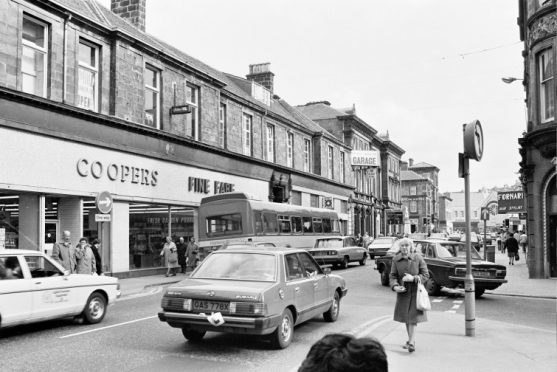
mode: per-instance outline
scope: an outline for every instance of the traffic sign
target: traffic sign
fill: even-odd
[[[110,213],[112,209],[113,203],[113,199],[111,194],[107,191],[102,191],[97,195],[96,200],[96,206],[98,210],[102,213]]]
[[[487,207],[482,207],[481,210],[481,219],[485,221],[489,220],[490,211],[489,210]]]
[[[110,222],[111,220],[111,215],[109,214],[95,214],[95,222]]]

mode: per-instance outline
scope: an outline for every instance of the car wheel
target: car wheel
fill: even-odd
[[[338,318],[339,313],[340,309],[340,298],[339,294],[335,290],[333,301],[329,310],[324,313],[323,314],[324,320],[328,322],[335,322]]]
[[[341,267],[342,269],[346,269],[348,267],[349,261],[348,257],[344,257],[342,263],[341,262]]]
[[[479,298],[484,294],[485,290],[484,288],[475,288],[475,298]]]
[[[197,342],[201,341],[206,333],[206,331],[201,331],[190,329],[186,327],[185,326],[182,330],[183,336],[189,341],[193,342]]]
[[[389,274],[386,267],[384,266],[383,265],[383,269],[381,272],[381,284],[384,286],[388,286],[390,281]]]
[[[100,322],[104,317],[106,313],[106,299],[101,293],[95,292],[90,295],[83,311],[82,316],[85,321],[90,324],[95,324]]]
[[[271,343],[274,349],[283,349],[289,346],[293,338],[294,331],[294,327],[292,314],[289,309],[285,309],[282,315],[281,322],[277,328],[270,336]]]
[[[359,262],[360,265],[363,266],[366,264],[367,259],[367,255],[364,253],[363,257]]]
[[[429,296],[435,296],[439,294],[440,292],[440,287],[436,282],[430,272],[430,277],[424,284],[425,287],[427,291]]]

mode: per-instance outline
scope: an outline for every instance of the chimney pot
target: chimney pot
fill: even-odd
[[[270,70],[270,62],[265,62],[267,63],[251,64],[249,66],[249,74],[245,76],[247,80],[253,81],[263,86],[271,92],[271,94],[273,93],[274,83],[274,74]]]
[[[145,32],[146,9],[145,5],[147,0],[111,0],[111,11],[115,14],[124,19],[142,31]]]
[[[409,167],[412,167],[414,162],[414,159],[413,158],[409,158]]]

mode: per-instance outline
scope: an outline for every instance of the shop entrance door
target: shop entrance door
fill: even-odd
[[[53,246],[56,241],[59,234],[59,222],[57,221],[45,220],[44,237],[44,253],[50,256],[52,254]]]
[[[549,272],[550,277],[557,277],[557,215],[549,215],[549,222],[548,241],[549,245],[548,249],[549,257],[548,256],[549,262],[549,268],[550,274]]]

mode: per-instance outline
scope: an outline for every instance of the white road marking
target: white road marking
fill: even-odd
[[[458,310],[460,307],[460,305],[455,305],[450,309],[453,310]]]
[[[374,323],[370,326],[363,329],[358,332],[353,332],[353,335],[358,338],[363,337],[371,333],[382,325],[389,322],[393,321],[392,316],[393,315],[389,315],[378,318],[376,318]]]
[[[433,299],[432,302],[437,303],[439,303],[443,301],[445,299]]]
[[[125,301],[131,299],[133,299],[152,295],[158,293],[162,291],[162,286],[156,286],[149,290],[129,295],[124,296],[117,299],[116,302]]]
[[[451,313],[456,313],[456,311],[454,310],[448,310],[444,312]]]
[[[137,322],[151,319],[156,318],[159,316],[157,315],[153,315],[155,316],[151,316],[130,321],[116,324],[104,327],[94,329],[77,333],[71,334],[64,336],[58,337],[61,339],[77,336],[94,332],[108,329]]]
[[[386,316],[379,317],[371,320],[361,325],[349,332],[350,333],[354,335],[356,335],[366,330],[367,327],[373,326],[374,323],[380,322],[386,319],[389,319],[393,316],[389,315],[384,315]]]
[[[456,304],[461,304],[464,302],[461,300],[454,300],[453,303]]]

